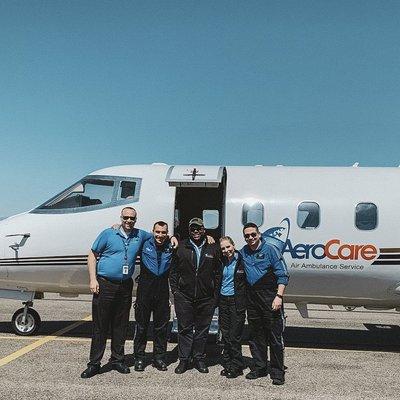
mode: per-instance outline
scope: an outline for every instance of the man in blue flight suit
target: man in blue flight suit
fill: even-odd
[[[273,246],[267,243],[262,237],[256,224],[248,222],[243,229],[243,233],[246,244],[240,252],[245,268],[248,284],[248,301],[247,314],[251,339],[249,341],[251,354],[255,362],[255,369],[246,375],[246,379],[255,379],[268,375],[268,359],[267,346],[270,346],[270,376],[274,385],[284,385],[284,353],[283,334],[284,326],[283,299],[284,291],[289,279],[285,263],[279,251]]]
[[[165,362],[165,357],[167,346],[167,332],[170,315],[169,290],[168,278],[173,249],[168,237],[168,226],[166,222],[162,221],[157,221],[153,227],[153,236],[144,243],[141,255],[141,268],[138,283],[135,310],[136,329],[134,343],[135,365],[134,364],[135,371],[144,371],[145,350],[147,341],[147,334],[151,313],[153,313],[154,338],[153,343],[153,366],[161,371],[167,371],[167,365]]]
[[[92,307],[93,329],[89,363],[87,369],[81,373],[81,378],[89,378],[97,374],[100,370],[100,364],[105,350],[108,331],[111,326],[111,354],[110,363],[114,369],[121,373],[126,374],[131,372],[124,362],[124,346],[132,300],[133,274],[137,255],[142,248],[143,243],[151,237],[150,233],[134,228],[137,217],[136,209],[129,207],[124,207],[121,212],[121,225],[119,229],[108,228],[99,234],[92,247],[88,257],[89,284],[90,290],[93,294]]]

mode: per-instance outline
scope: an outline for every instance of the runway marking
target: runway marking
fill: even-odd
[[[74,323],[58,331],[51,335],[47,336],[35,341],[35,342],[28,345],[1,359],[0,360],[0,367],[4,366],[13,361],[24,355],[45,344],[52,341],[56,340],[60,336],[67,332],[72,330],[84,323],[91,320],[92,316],[90,315],[81,320]]]
[[[24,341],[31,341],[38,340],[38,338],[37,337],[33,337],[13,336],[0,336],[0,340],[12,340],[19,341],[17,340]],[[73,341],[82,342],[91,341],[91,338],[70,337],[57,337],[53,340],[58,341],[64,341],[69,342],[67,341],[75,342]],[[45,338],[45,336],[41,337],[39,337],[40,339]]]

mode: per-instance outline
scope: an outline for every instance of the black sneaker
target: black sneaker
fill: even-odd
[[[143,372],[145,368],[144,361],[143,359],[135,359],[134,368],[135,371],[139,372]]]
[[[272,383],[274,385],[283,385],[285,382],[284,378],[273,378]]]
[[[113,363],[113,369],[122,374],[129,374],[130,372],[130,368],[122,362],[116,362],[118,363]]]
[[[221,376],[226,376],[228,374],[229,370],[230,369],[225,368],[221,370],[220,373]]]
[[[100,365],[89,365],[81,374],[81,378],[85,379],[90,378],[94,376],[99,373],[100,369]]]
[[[209,371],[209,370],[206,364],[203,360],[195,360],[194,363],[194,367],[201,373],[208,373]]]
[[[264,370],[255,370],[251,371],[246,375],[246,379],[251,379],[249,380],[257,379],[261,377],[266,377],[268,374],[268,372]]]
[[[160,371],[167,371],[167,364],[161,359],[155,359],[152,364],[153,366],[154,367]]]
[[[178,365],[175,369],[175,373],[178,374],[182,374],[188,370],[189,366],[187,361],[180,361]]]
[[[226,378],[231,379],[236,378],[242,375],[243,375],[243,371],[240,369],[231,369],[233,370],[229,370],[226,375]]]

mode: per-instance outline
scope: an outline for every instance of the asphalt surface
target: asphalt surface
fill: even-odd
[[[330,310],[325,306],[311,306],[310,319],[302,319],[292,304],[286,306],[287,326],[285,333],[287,374],[285,385],[278,387],[272,385],[269,377],[248,381],[243,376],[230,380],[220,376],[219,354],[220,350],[211,337],[207,349],[210,374],[201,374],[195,370],[191,370],[182,375],[173,374],[177,362],[176,343],[169,343],[168,372],[161,372],[148,365],[143,373],[133,371],[128,375],[122,375],[115,371],[109,371],[106,364],[103,373],[87,380],[80,379],[80,374],[86,366],[89,352],[91,324],[84,321],[78,326],[60,336],[54,335],[57,331],[66,328],[90,315],[91,305],[90,296],[82,296],[77,299],[63,299],[55,295],[46,295],[46,299],[36,301],[34,307],[39,313],[43,321],[39,334],[34,337],[20,337],[13,334],[9,322],[13,314],[20,306],[20,302],[2,299],[0,305],[0,363],[6,363],[0,369],[0,399],[128,399],[277,399],[398,399],[400,395],[400,313],[393,311],[378,312],[359,309],[349,312],[340,307]],[[131,333],[126,345],[127,362],[132,365],[132,337],[134,321],[129,328]],[[249,349],[244,339],[243,350],[247,361],[251,364]],[[29,352],[27,345],[38,346]],[[105,363],[109,355],[109,347],[105,355]],[[147,349],[151,352],[151,341]],[[147,362],[151,362],[150,353]]]

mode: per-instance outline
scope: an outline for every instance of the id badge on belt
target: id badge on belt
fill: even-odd
[[[123,275],[127,275],[129,271],[129,267],[128,265],[124,265],[122,268],[122,271]]]

